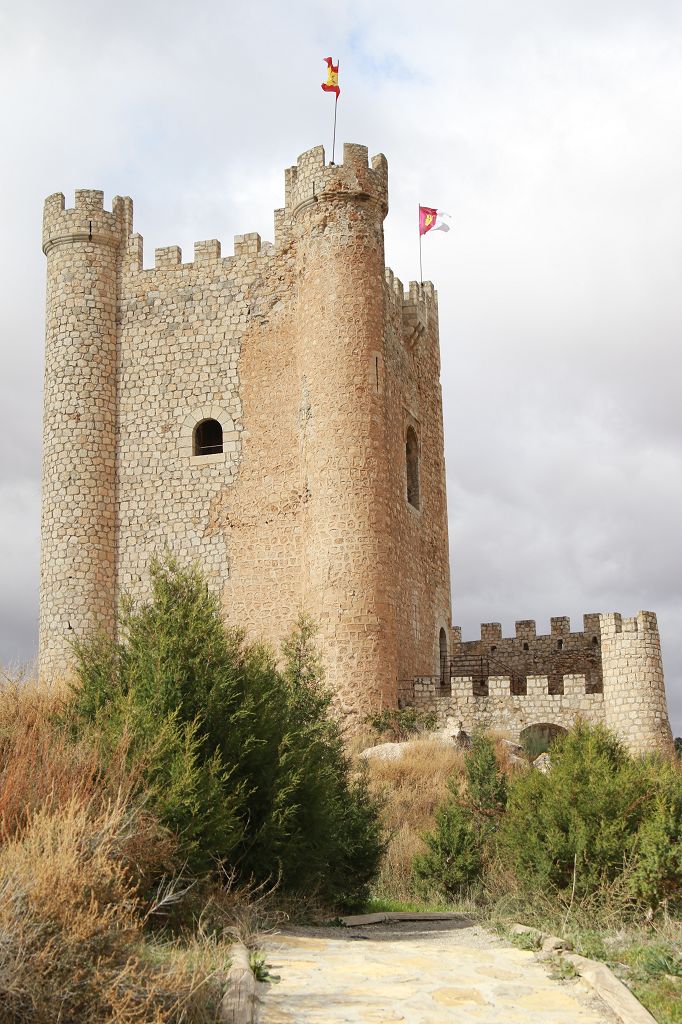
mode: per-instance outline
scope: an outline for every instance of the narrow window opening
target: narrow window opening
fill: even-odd
[[[379,357],[375,355],[375,372],[376,388],[377,394],[379,391]]]
[[[212,454],[218,454],[223,452],[223,432],[221,424],[217,420],[211,419],[206,419],[197,424],[194,431],[193,448],[193,455],[200,456]]]
[[[594,647],[598,646],[599,642],[597,637],[595,635],[592,639],[592,643]]]
[[[406,453],[407,487],[407,502],[417,509],[420,508],[419,475],[419,461],[418,440],[414,429],[410,426],[407,430],[405,447]]]
[[[442,687],[446,685],[448,680],[448,662],[447,641],[447,637],[445,629],[441,627],[439,634],[439,650],[440,672],[440,682]]]
[[[497,648],[497,646],[492,644],[490,649],[492,653],[496,652]]]
[[[528,651],[529,649],[529,644],[526,642],[524,642],[523,645],[523,649],[524,651]]]
[[[563,648],[563,640],[561,639],[560,638],[557,642],[557,648],[558,650],[562,650]]]

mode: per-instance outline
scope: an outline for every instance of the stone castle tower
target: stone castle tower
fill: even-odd
[[[154,269],[142,268],[142,238],[133,232],[131,199],[115,198],[109,213],[98,190],[78,190],[74,209],[66,209],[62,193],[47,198],[42,243],[48,262],[41,593],[41,672],[67,672],[71,639],[97,627],[112,632],[119,593],[144,591],[150,557],[168,547],[185,562],[197,559],[222,597],[226,619],[277,645],[302,609],[319,619],[328,679],[344,707],[360,710],[397,703],[397,679],[439,673],[450,626],[450,590],[436,292],[430,284],[411,284],[407,295],[384,262],[383,224],[388,208],[388,171],[383,155],[369,162],[365,146],[345,145],[342,165],[326,165],[322,146],[305,153],[285,175],[285,207],[275,213],[274,246],[254,235],[236,236],[233,255],[223,257],[217,240],[196,243],[193,262],[183,263],[179,247],[156,250]]]
[[[274,245],[253,234],[235,236],[233,256],[222,256],[218,240],[196,242],[193,261],[184,263],[177,245],[156,250],[154,268],[143,268],[142,238],[133,231],[132,200],[116,197],[109,213],[98,190],[78,190],[72,210],[59,192],[45,200],[43,246],[47,259],[47,298],[40,632],[40,671],[45,676],[69,673],[72,640],[97,628],[113,635],[120,593],[145,594],[150,557],[169,548],[184,564],[197,560],[221,598],[226,620],[277,646],[302,610],[318,619],[327,678],[343,710],[359,713],[403,702],[427,705],[474,726],[506,728],[516,735],[537,722],[564,727],[579,713],[613,726],[635,751],[670,746],[656,617],[585,616],[585,631],[571,634],[567,619],[553,619],[551,637],[535,637],[535,623],[517,623],[517,638],[504,641],[497,623],[482,627],[481,640],[463,643],[451,620],[437,297],[431,284],[411,283],[407,292],[384,263],[383,222],[388,210],[388,170],[383,155],[369,160],[365,146],[345,145],[342,165],[326,164],[322,146],[303,154],[285,176],[285,207],[275,212]]]

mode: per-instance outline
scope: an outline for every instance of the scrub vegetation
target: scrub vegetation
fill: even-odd
[[[282,649],[279,665],[268,648],[247,643],[242,633],[224,628],[217,601],[196,569],[182,570],[171,558],[153,563],[151,598],[143,604],[123,603],[117,644],[96,635],[76,645],[77,681],[54,689],[6,680],[0,695],[0,1024],[51,1024],[55,1021],[196,1024],[218,1021],[232,941],[238,937],[252,949],[252,966],[259,980],[271,978],[257,948],[259,930],[305,893],[305,900],[333,912],[363,904],[383,850],[377,803],[346,753],[321,676],[312,623],[302,618]]]
[[[384,802],[383,812],[389,833],[386,856],[387,871],[382,868],[374,889],[375,906],[405,904],[460,909],[504,931],[516,920],[570,940],[579,953],[609,962],[662,1024],[681,1024],[682,1014],[682,768],[678,757],[632,758],[617,739],[604,728],[580,723],[550,746],[550,770],[544,773],[519,759],[499,737],[475,735],[467,751],[421,739],[406,744],[400,760],[369,759],[372,789]],[[441,752],[424,755],[422,751],[438,746]],[[405,784],[416,798],[412,804]]]

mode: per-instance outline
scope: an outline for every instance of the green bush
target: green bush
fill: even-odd
[[[460,792],[458,777],[454,777],[448,781],[449,799],[436,813],[435,829],[424,836],[428,851],[414,859],[413,868],[417,888],[424,894],[434,889],[454,898],[478,880],[491,851],[498,822],[506,803],[506,783],[497,763],[493,744],[487,736],[475,735],[472,739],[472,745],[465,757],[465,771],[466,787],[464,794]]]
[[[497,824],[497,819],[506,807],[507,797],[506,779],[497,762],[494,745],[490,739],[484,735],[475,734],[472,738],[471,746],[465,757],[465,769],[468,799],[474,811],[480,815],[488,818],[492,826]]]
[[[574,889],[578,896],[589,894],[622,873],[624,864],[632,859],[638,830],[652,808],[656,785],[646,763],[631,758],[617,739],[601,726],[592,727],[578,723],[567,735],[557,738],[552,747],[552,765],[548,774],[529,771],[515,778],[509,787],[508,808],[501,825],[500,842],[504,858],[512,867],[520,881],[532,888]]]
[[[424,837],[428,851],[414,858],[413,869],[417,889],[421,895],[428,896],[435,890],[454,899],[479,878],[483,864],[482,838],[471,812],[463,807],[454,791],[451,799],[436,811],[435,829]]]
[[[344,905],[361,901],[379,862],[381,844],[377,807],[368,794],[363,777],[353,779],[338,727],[330,715],[330,696],[321,683],[321,668],[314,648],[312,624],[303,618],[283,649],[284,669],[278,672],[272,653],[266,647],[246,644],[242,632],[224,627],[217,597],[210,593],[198,569],[181,570],[172,558],[151,563],[151,600],[139,606],[123,601],[117,644],[95,637],[76,646],[80,684],[73,695],[76,728],[96,736],[112,757],[124,739],[128,755],[141,763],[152,809],[179,835],[189,871],[202,874],[217,862],[233,864],[244,878],[279,879],[286,890],[316,890],[322,900]]]
[[[679,909],[682,905],[682,772],[678,764],[670,764],[653,759],[649,764],[650,788],[655,790],[654,799],[638,831],[635,847],[632,883],[631,887],[634,893],[643,898],[653,910],[665,903],[669,909]]]

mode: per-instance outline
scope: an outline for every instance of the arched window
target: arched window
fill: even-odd
[[[411,425],[407,428],[405,449],[406,453],[407,495],[407,502],[417,509],[420,508],[419,475],[419,452],[417,434]]]
[[[439,651],[440,673],[440,680],[441,686],[445,686],[448,681],[448,661],[447,638],[445,629],[441,627],[439,635]]]
[[[198,423],[194,429],[193,440],[193,454],[196,456],[215,454],[219,454],[223,452],[223,430],[221,425],[216,419],[205,419]]]

